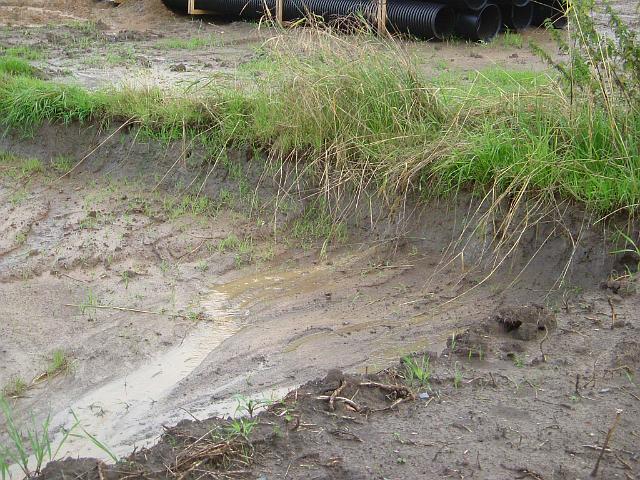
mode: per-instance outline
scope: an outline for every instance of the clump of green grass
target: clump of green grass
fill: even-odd
[[[430,364],[430,358],[424,354],[420,359],[410,356],[406,356],[401,359],[401,362],[404,368],[404,372],[403,372],[406,383],[411,386],[415,386],[419,388],[429,388],[432,372]]]
[[[18,179],[22,179],[29,176],[43,171],[43,163],[37,158],[22,157],[4,152],[0,152],[0,165],[3,167],[2,174]]]
[[[164,208],[170,218],[175,219],[187,214],[196,215],[214,215],[217,209],[215,202],[208,197],[203,195],[186,195],[180,199],[178,199],[167,197],[164,202]]]
[[[46,376],[49,378],[62,374],[67,373],[71,370],[72,366],[71,360],[68,355],[63,349],[57,349],[52,352],[48,365],[46,369]]]
[[[515,367],[520,368],[524,367],[524,357],[520,355],[516,354],[514,354],[513,357],[513,363]]]
[[[26,176],[42,172],[43,168],[42,162],[36,158],[27,158],[22,162],[21,167],[22,176]]]
[[[8,55],[0,56],[0,79],[3,74],[12,75],[16,75],[31,76],[35,73],[35,69],[26,61],[20,58],[14,56]]]
[[[23,396],[29,388],[29,384],[22,378],[18,376],[13,376],[9,381],[2,390],[2,395],[9,398],[17,398]]]
[[[102,109],[104,99],[81,88],[73,86],[65,86],[21,75],[5,78],[0,84],[0,116],[4,125],[14,127],[32,128],[40,125],[45,121],[68,123],[75,121],[83,122],[92,118],[93,114]]]
[[[53,158],[51,165],[52,167],[57,173],[62,174],[69,172],[73,168],[74,164],[74,160],[70,157],[65,155],[58,155]]]
[[[222,253],[229,251],[234,251],[238,249],[242,242],[235,234],[230,234],[220,241],[218,245],[218,251]]]
[[[9,57],[14,57],[33,61],[40,60],[44,58],[44,54],[40,48],[32,45],[33,46],[22,46],[10,47],[0,51],[0,53]]]
[[[20,426],[15,422],[11,405],[4,397],[0,396],[0,411],[4,417],[4,426],[8,440],[8,444],[0,444],[0,479],[10,478],[10,467],[14,465],[20,469],[26,478],[33,478],[39,475],[46,461],[56,460],[63,446],[71,435],[82,436],[74,433],[77,428],[81,429],[87,439],[110,456],[114,462],[118,461],[117,457],[111,453],[105,445],[84,429],[74,412],[75,423],[68,428],[63,429],[63,433],[56,445],[50,432],[51,420],[50,414],[40,423],[34,421],[32,425],[25,428]]]
[[[307,246],[313,241],[319,238],[328,239],[340,242],[346,241],[347,233],[346,224],[335,219],[328,210],[326,205],[321,202],[316,202],[306,208],[302,215],[290,225],[290,235],[295,239],[301,242],[303,246]]]
[[[70,430],[66,432],[58,446],[55,450],[50,437],[50,415],[39,425],[34,422],[32,426],[25,429],[19,428],[14,420],[11,407],[5,398],[0,397],[0,410],[4,417],[7,436],[9,440],[9,445],[0,445],[0,477],[9,479],[9,467],[16,464],[22,471],[27,479],[39,475],[45,460],[53,460],[70,434]]]
[[[230,234],[220,241],[217,247],[218,252],[222,253],[231,252],[235,253],[234,259],[237,267],[250,262],[253,258],[254,252],[254,247],[253,238],[247,237],[240,239],[234,234]]]
[[[525,43],[521,34],[513,31],[507,30],[501,35],[500,42],[504,47],[511,47],[521,49]]]
[[[454,379],[453,377],[454,388],[458,389],[461,385],[463,377],[463,374],[458,363],[459,362],[455,362],[454,367]]]

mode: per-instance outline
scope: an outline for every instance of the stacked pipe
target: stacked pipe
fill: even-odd
[[[541,26],[545,24],[548,19],[554,28],[564,28],[567,24],[567,18],[566,14],[567,6],[566,0],[536,0],[533,10],[532,22],[530,23],[534,26]]]
[[[531,25],[543,25],[548,17],[555,27],[561,28],[566,22],[561,4],[566,0],[490,0],[447,0],[433,0],[437,3],[425,0],[387,0],[386,15],[386,27],[393,32],[410,34],[421,38],[441,40],[455,35],[465,39],[488,42],[496,36],[501,29],[520,30]],[[283,20],[295,20],[313,15],[330,21],[352,16],[359,16],[375,25],[378,4],[378,0],[283,0]],[[195,0],[194,5],[196,9],[205,10],[224,15],[246,19],[258,19],[266,16],[276,18],[276,0]],[[169,7],[179,11],[188,12],[188,0],[162,0]]]

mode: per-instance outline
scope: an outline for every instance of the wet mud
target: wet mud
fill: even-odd
[[[321,240],[287,237],[287,227],[300,220],[306,203],[298,198],[288,211],[274,214],[283,230],[274,237],[273,212],[254,212],[224,168],[211,172],[205,152],[193,151],[189,161],[179,161],[182,145],[161,145],[125,131],[107,141],[111,132],[92,127],[46,125],[27,138],[19,132],[2,132],[0,152],[16,156],[0,164],[0,384],[10,398],[17,422],[27,424],[51,417],[56,440],[77,420],[122,461],[114,466],[109,455],[84,435],[67,441],[58,458],[41,473],[43,478],[400,478],[574,479],[589,476],[618,408],[624,413],[600,465],[600,478],[635,478],[640,467],[638,299],[635,279],[636,257],[612,254],[613,227],[574,208],[527,231],[505,259],[492,253],[492,230],[474,230],[477,212],[466,196],[422,206],[401,226],[390,216],[376,225],[355,215],[347,239],[323,249]],[[273,33],[265,27],[210,18],[192,21],[166,11],[158,1],[129,1],[116,8],[105,2],[4,2],[0,7],[0,46],[30,46],[43,54],[33,61],[44,77],[94,88],[126,82],[179,86],[214,74],[233,75],[256,56],[261,43]],[[407,43],[428,73],[518,64],[524,69],[545,68],[526,48],[498,43],[487,45]],[[240,165],[252,186],[263,172],[242,152],[231,152],[230,159]],[[415,383],[405,357],[420,365],[428,358],[429,380]],[[228,435],[239,414],[256,423],[250,435]],[[47,373],[54,351],[64,351],[70,366],[64,372]],[[255,190],[266,200],[276,194],[279,186],[268,182]],[[185,43],[194,33],[208,40],[194,49]],[[532,30],[524,39],[549,42],[546,33]],[[100,144],[99,148],[68,175],[63,174]],[[247,412],[247,402],[255,402],[264,413]],[[42,168],[28,168],[28,159],[39,159]],[[197,198],[187,193],[192,185],[200,185]],[[0,445],[8,439],[0,422]],[[16,378],[27,388],[15,390]]]
[[[271,225],[259,221],[241,201],[201,210],[178,201],[184,185],[203,174],[198,166],[180,164],[157,186],[174,162],[173,147],[140,143],[134,131],[106,145],[64,178],[56,169],[61,154],[78,160],[110,132],[45,125],[37,134],[38,142],[20,135],[4,135],[1,148],[17,156],[2,165],[2,247],[0,281],[4,320],[1,326],[0,381],[24,378],[30,386],[11,400],[18,422],[51,417],[56,440],[77,419],[118,458],[138,452],[116,467],[90,461],[51,464],[43,478],[107,478],[137,474],[159,479],[173,474],[158,467],[197,439],[202,430],[240,414],[248,399],[273,409],[286,394],[284,410],[265,412],[249,441],[232,450],[253,453],[237,464],[235,455],[186,476],[211,475],[237,470],[241,478],[393,478],[450,477],[511,478],[530,471],[542,478],[581,478],[591,465],[616,409],[626,412],[612,446],[621,460],[609,454],[603,466],[613,479],[637,465],[638,401],[635,280],[614,271],[631,260],[611,254],[603,230],[589,229],[573,239],[530,231],[506,264],[487,277],[486,235],[464,234],[465,204],[424,206],[400,240],[383,225],[361,229],[323,253],[322,242],[298,243],[282,236],[274,243]],[[358,374],[358,383],[381,379],[370,375],[383,369],[384,382],[408,388],[401,402],[387,391],[375,391],[375,403],[356,387],[344,392],[358,407],[354,412],[341,403],[334,411],[320,398],[335,387],[335,376],[288,391],[336,370]],[[65,443],[59,458],[95,457],[109,463],[111,457],[84,436]],[[430,387],[410,382],[400,357],[430,358]],[[66,351],[72,367],[61,375],[43,376],[53,349]],[[212,201],[233,182],[223,171],[208,176],[202,189]],[[232,237],[251,240],[251,253],[223,246]],[[43,168],[27,174],[20,159],[40,158]],[[299,220],[301,210],[295,208],[279,220],[283,225]],[[565,218],[566,226],[585,224],[578,211]],[[452,245],[467,244],[463,263]],[[559,286],[559,270],[567,273]]]

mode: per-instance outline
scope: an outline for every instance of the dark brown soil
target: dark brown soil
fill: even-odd
[[[640,399],[628,366],[619,367],[619,353],[629,347],[627,336],[636,334],[635,326],[624,321],[614,330],[588,319],[576,320],[585,312],[579,308],[571,314],[561,314],[559,328],[550,332],[543,347],[539,341],[515,339],[510,354],[523,356],[523,364],[515,367],[502,340],[485,334],[486,352],[481,360],[447,350],[441,357],[430,356],[431,379],[424,385],[409,382],[404,364],[377,375],[345,375],[335,370],[322,380],[311,382],[294,391],[256,418],[257,425],[247,439],[228,436],[229,420],[186,421],[167,429],[160,442],[150,449],[137,452],[113,467],[85,460],[50,463],[39,478],[45,479],[74,478],[86,479],[123,478],[219,478],[368,479],[402,478],[571,479],[588,478],[594,467],[608,429],[613,423],[617,409],[622,410],[622,420],[610,439],[596,478],[635,478],[635,470],[640,467],[639,434]],[[512,308],[528,318],[531,309]],[[225,445],[224,453],[211,447]],[[603,350],[602,345],[611,345],[612,351]],[[423,355],[412,356],[421,364]]]

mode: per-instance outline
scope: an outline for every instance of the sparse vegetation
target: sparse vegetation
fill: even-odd
[[[248,440],[253,430],[257,424],[257,420],[254,420],[241,417],[237,419],[233,419],[229,424],[227,428],[229,433],[233,437],[238,436]]]
[[[463,376],[462,371],[459,366],[458,362],[455,362],[454,367],[454,388],[458,389],[461,385],[462,380]]]
[[[71,170],[74,164],[73,159],[67,156],[63,155],[58,155],[54,157],[52,162],[52,166],[55,171],[60,174],[64,174]]]
[[[86,295],[84,299],[80,304],[80,311],[83,315],[88,313],[89,315],[96,313],[97,307],[99,303],[97,296],[95,295],[93,291],[89,290]]]
[[[521,355],[515,354],[513,356],[513,362],[514,366],[518,368],[522,368],[524,365],[524,359]]]
[[[27,176],[36,173],[41,172],[43,168],[42,163],[39,159],[33,158],[28,158],[23,161],[21,167],[22,176]]]
[[[9,467],[16,464],[27,478],[38,475],[45,461],[54,459],[70,434],[73,427],[64,434],[57,447],[53,446],[50,436],[50,415],[40,424],[35,424],[23,430],[16,425],[11,407],[5,398],[0,397],[0,410],[3,414],[9,445],[0,445],[0,476],[3,480],[9,477]]]
[[[507,30],[501,36],[501,42],[503,46],[507,47],[511,47],[521,49],[524,44],[523,36],[519,33]]]
[[[15,398],[23,396],[29,388],[29,384],[22,378],[18,376],[13,376],[5,386],[2,390],[2,395],[8,398]]]
[[[432,371],[430,365],[430,358],[424,354],[420,359],[410,356],[406,356],[402,358],[402,364],[404,368],[404,372],[403,372],[405,380],[408,385],[420,388],[430,388],[430,382]]]
[[[52,377],[69,372],[72,366],[71,361],[69,357],[65,351],[61,349],[57,349],[52,352],[50,360],[46,370],[46,374],[48,378]]]
[[[70,436],[83,436],[75,433],[78,428],[82,430],[85,438],[109,455],[115,461],[119,460],[107,448],[103,443],[84,429],[76,415],[72,412],[76,422],[68,428],[62,428],[62,434],[57,442],[53,441],[50,429],[51,425],[51,416],[49,415],[38,425],[34,420],[31,426],[24,428],[19,427],[15,421],[12,408],[8,401],[0,395],[0,411],[4,417],[4,425],[9,443],[5,445],[0,444],[0,478],[4,479],[11,478],[9,469],[13,465],[17,466],[26,478],[32,478],[39,475],[46,462],[57,459],[62,448]]]
[[[158,48],[164,49],[187,50],[194,50],[203,49],[222,46],[223,43],[221,39],[213,35],[208,35],[210,36],[183,38],[168,38],[160,40],[157,44]]]

